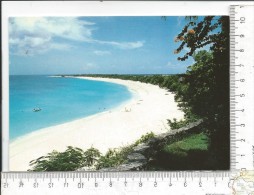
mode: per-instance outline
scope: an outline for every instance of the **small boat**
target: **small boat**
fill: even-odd
[[[41,108],[35,108],[34,107],[33,112],[37,112],[41,111]]]

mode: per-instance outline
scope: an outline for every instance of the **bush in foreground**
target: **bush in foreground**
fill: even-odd
[[[187,136],[180,140],[176,141],[172,143],[163,145],[157,153],[153,161],[149,162],[148,167],[147,165],[147,170],[204,170],[213,169],[213,165],[209,161],[210,157],[208,149],[210,140],[208,136],[204,133],[200,133],[198,134],[194,134]]]
[[[81,168],[86,167],[91,167],[98,170],[99,169],[118,166],[126,161],[128,154],[132,152],[134,147],[141,143],[147,142],[150,138],[154,137],[154,133],[151,132],[144,135],[133,144],[115,149],[109,149],[105,155],[101,155],[100,151],[97,149],[92,147],[85,151],[81,149],[76,147],[68,146],[66,151],[62,152],[54,151],[45,156],[42,156],[37,159],[30,161],[30,166],[33,168],[27,171],[74,171]]]
[[[33,166],[33,168],[27,171],[72,171],[80,167],[81,166],[85,165],[85,162],[83,156],[83,150],[69,146],[68,145],[68,149],[64,152],[59,152],[54,150],[50,153],[47,154],[49,155],[39,157],[38,159],[30,161],[30,166]]]

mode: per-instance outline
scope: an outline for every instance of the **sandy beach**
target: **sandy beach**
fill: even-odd
[[[25,171],[30,168],[28,162],[53,151],[51,150],[64,151],[68,145],[69,146],[79,147],[85,150],[92,146],[104,153],[110,148],[120,147],[132,143],[148,132],[153,132],[156,134],[164,133],[166,131],[170,130],[167,124],[167,119],[183,119],[183,112],[179,110],[174,100],[174,95],[166,90],[154,85],[138,82],[115,79],[102,78],[78,77],[80,79],[86,79],[97,80],[125,85],[133,94],[133,98],[119,106],[111,110],[70,122],[42,129],[36,131],[14,140],[10,145],[10,171]]]

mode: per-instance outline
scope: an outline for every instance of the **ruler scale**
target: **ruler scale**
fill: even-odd
[[[74,194],[82,194],[85,192],[99,192],[103,190],[104,195],[105,194],[116,192],[115,190],[120,190],[119,192],[137,191],[145,193],[156,192],[160,191],[167,195],[170,191],[176,193],[181,187],[187,192],[190,190],[195,190],[196,194],[203,194],[206,188],[212,185],[214,189],[210,193],[216,192],[225,193],[225,185],[228,185],[229,172],[139,172],[141,173],[133,172],[115,172],[111,173],[99,172],[72,172],[60,173],[56,172],[50,173],[23,173],[10,173],[2,175],[2,192],[5,194],[31,194],[45,194],[46,191],[49,194],[56,194],[60,192],[63,194],[73,193]],[[231,190],[228,188],[227,193]]]
[[[236,5],[230,7],[230,125],[231,131],[230,135],[231,141],[230,159],[231,165],[231,171],[227,171],[223,172],[219,171],[213,171],[161,172],[49,172],[45,173],[21,172],[7,172],[1,174],[1,194],[5,195],[22,194],[30,195],[31,194],[42,195],[49,194],[83,194],[87,193],[92,194],[171,194],[231,194],[235,184],[235,180],[240,174],[244,170],[250,171],[254,170],[254,102],[254,63],[254,6]]]
[[[253,34],[254,30],[254,6],[245,6],[237,5],[230,7],[230,109],[231,147],[231,169],[236,170],[246,169],[253,170],[253,154],[252,149],[254,141],[253,127],[254,127],[253,121],[254,111],[253,103],[254,97],[253,93],[254,85],[253,65],[254,59],[254,38]]]
[[[232,48],[232,47],[235,48],[235,43],[236,45],[235,38],[235,32],[233,33],[231,29],[235,26],[235,6],[231,6],[230,9],[230,142],[231,140],[230,149],[230,155],[231,169],[235,169],[236,161],[236,149],[235,151],[236,144],[234,140],[236,139],[236,130],[235,123],[236,125],[235,110],[234,112],[236,105],[235,98],[236,100],[235,93],[235,87],[236,89],[235,82],[235,73],[234,73],[236,70],[235,64],[235,60],[236,56],[235,57],[235,52]]]

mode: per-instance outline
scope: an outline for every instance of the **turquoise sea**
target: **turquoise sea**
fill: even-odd
[[[10,138],[11,140],[39,129],[59,124],[92,115],[101,112],[109,110],[117,106],[130,99],[132,95],[129,90],[125,86],[107,82],[95,81],[81,79],[43,76],[10,76]],[[33,110],[38,108],[42,110],[36,112]]]

